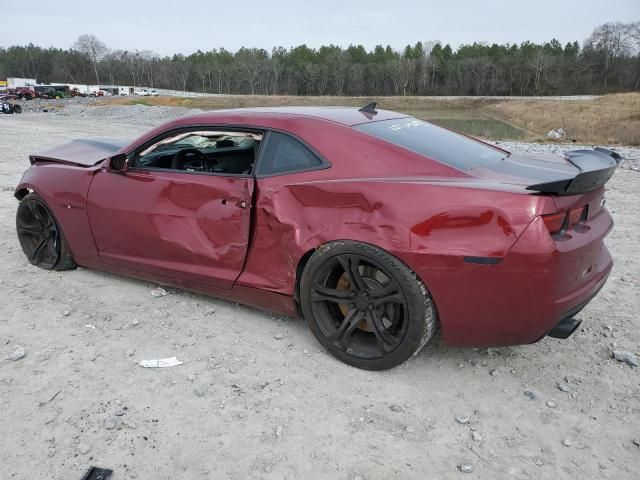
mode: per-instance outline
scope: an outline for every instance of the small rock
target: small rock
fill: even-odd
[[[191,382],[194,382],[196,379],[196,375],[192,373],[191,373],[187,375],[187,380]]]
[[[215,314],[215,310],[214,309],[210,309],[208,310],[203,314],[206,316],[211,316]]]
[[[632,441],[632,443],[638,447],[640,447],[640,438],[634,438]]]
[[[567,447],[571,447],[572,445],[572,443],[570,439],[569,438],[565,438],[562,442],[563,445]]]
[[[151,291],[151,295],[154,297],[160,297],[168,295],[168,292],[162,288],[161,287],[157,287],[159,288],[156,288]]]
[[[119,421],[117,417],[114,416],[110,416],[106,418],[105,417],[104,424],[105,429],[110,430],[116,429],[118,427]]]
[[[202,397],[205,395],[205,391],[203,387],[201,386],[195,386],[193,390],[194,394],[198,397]]]
[[[398,413],[403,412],[403,408],[399,405],[393,404],[389,406],[389,409],[394,412]]]
[[[536,400],[540,398],[540,392],[533,390],[525,390],[524,395],[530,399],[531,400]]]
[[[53,447],[49,447],[48,452],[48,456],[51,457],[55,456],[56,451],[55,447],[51,446]]]
[[[495,377],[500,375],[500,373],[498,369],[493,369],[490,372],[489,371],[490,375]]]
[[[459,415],[455,416],[456,423],[457,422],[464,425],[469,423],[470,422],[470,418],[466,415]]]
[[[276,437],[281,437],[283,428],[282,425],[278,425],[275,433]]]
[[[277,333],[272,337],[277,340],[281,340],[285,338],[285,335],[281,333]]]
[[[556,408],[557,406],[556,402],[549,400],[551,401],[547,401],[546,404],[549,408]]]
[[[639,367],[640,363],[637,356],[633,353],[625,350],[614,350],[612,353],[613,358],[620,362],[626,363],[633,367]]]
[[[82,443],[80,443],[77,448],[78,452],[81,454],[85,455],[90,452],[91,449],[89,445]]]
[[[561,391],[566,393],[570,392],[570,388],[568,384],[564,383],[559,383],[558,385],[557,383],[557,388]]]
[[[129,357],[133,356],[135,353],[135,349],[130,349],[126,351],[126,355]]]
[[[66,309],[63,313],[64,316],[69,316],[70,314],[71,313],[67,310]]]
[[[472,431],[471,434],[472,439],[476,442],[480,442],[482,439],[481,435],[477,432],[476,431]]]
[[[9,354],[7,358],[12,361],[17,361],[25,357],[26,353],[24,348],[22,347],[17,347],[14,351]]]
[[[132,325],[134,326],[138,326],[140,323],[141,322],[137,319],[135,319],[132,321]]]
[[[473,468],[471,464],[467,463],[462,463],[457,465],[457,467],[460,472],[465,473],[471,473],[473,472]]]

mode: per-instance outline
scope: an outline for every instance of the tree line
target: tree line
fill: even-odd
[[[13,77],[35,78],[42,83],[53,82],[110,85],[128,85],[223,94],[306,95],[343,95],[364,96],[387,95],[558,95],[591,94],[640,90],[640,22],[626,23],[616,22],[601,25],[581,44],[576,41],[562,45],[555,39],[545,43],[497,44],[473,43],[455,48],[437,41],[418,42],[399,51],[380,45],[369,51],[361,45],[343,47],[332,45],[313,48],[303,45],[290,48],[276,47],[269,51],[259,48],[241,48],[234,53],[222,48],[163,57],[148,51],[111,50],[93,35],[82,35],[70,49],[44,48],[35,45],[0,47],[0,78]]]

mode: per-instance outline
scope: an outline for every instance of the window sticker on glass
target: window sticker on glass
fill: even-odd
[[[412,120],[414,121],[400,123],[396,123],[389,126],[390,130],[400,130],[413,127],[421,126],[425,126],[429,125],[425,122],[420,120]]]

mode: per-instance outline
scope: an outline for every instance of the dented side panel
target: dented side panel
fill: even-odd
[[[403,259],[416,258],[436,269],[449,256],[460,260],[465,256],[503,257],[535,215],[555,208],[551,201],[544,197],[414,181],[314,181],[315,172],[288,176],[259,179],[256,193],[254,237],[244,270],[237,282],[242,285],[270,290],[290,295],[294,294],[296,268],[303,255],[326,242],[339,239],[366,242],[382,248]],[[409,264],[415,271],[417,266]]]

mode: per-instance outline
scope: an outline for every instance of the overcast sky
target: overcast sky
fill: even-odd
[[[69,48],[78,36],[85,33],[94,34],[112,49],[151,50],[160,54],[187,53],[221,47],[234,51],[242,46],[261,47],[269,50],[274,46],[290,47],[304,43],[312,47],[330,43],[342,45],[362,44],[369,50],[379,43],[400,49],[417,41],[437,40],[454,46],[475,41],[506,43],[519,43],[525,40],[540,42],[556,38],[563,43],[576,40],[582,42],[597,25],[613,21],[640,21],[640,0],[436,0],[324,0],[307,2],[303,0],[233,1],[182,0],[166,2],[146,0],[109,0],[102,2],[86,0],[66,0],[56,3],[49,0],[31,0],[27,2],[2,0],[0,36],[0,46],[30,43],[47,47]]]

